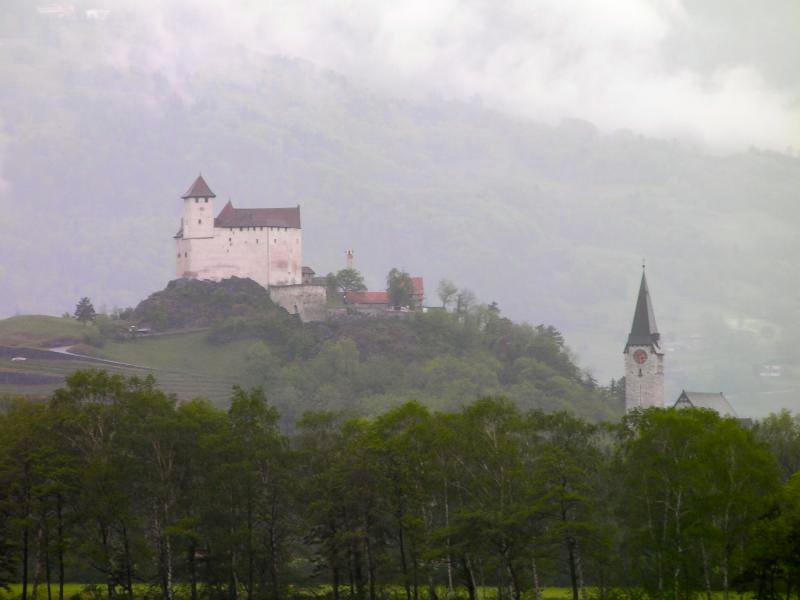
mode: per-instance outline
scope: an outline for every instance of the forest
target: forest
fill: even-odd
[[[0,582],[17,586],[23,598],[64,598],[67,581],[86,584],[84,597],[230,598],[436,599],[481,597],[490,587],[493,599],[541,598],[544,586],[567,587],[573,600],[728,598],[734,593],[751,592],[759,599],[797,597],[800,578],[800,417],[784,412],[747,426],[704,410],[653,409],[628,415],[616,423],[591,423],[569,413],[526,410],[501,397],[484,397],[449,411],[435,411],[411,401],[368,418],[327,411],[306,411],[290,431],[280,427],[278,411],[260,388],[233,388],[229,409],[218,408],[201,399],[180,403],[160,390],[153,377],[127,378],[98,370],[76,371],[48,400],[5,400],[0,411]]]

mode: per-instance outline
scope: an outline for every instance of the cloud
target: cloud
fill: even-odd
[[[144,37],[139,27],[130,28],[136,34],[120,38],[131,47],[109,53],[116,62],[157,69],[185,99],[192,95],[186,83],[196,72],[211,71],[232,77],[253,65],[239,62],[241,53],[301,57],[372,87],[414,99],[432,95],[456,99],[479,98],[486,106],[528,118],[554,123],[565,118],[585,118],[607,131],[623,128],[654,136],[689,137],[723,150],[752,145],[782,150],[796,142],[800,133],[797,80],[781,86],[765,78],[764,56],[743,61],[739,53],[729,52],[730,61],[720,49],[717,63],[710,65],[691,53],[692,41],[718,35],[721,44],[731,38],[731,31],[717,31],[709,24],[711,17],[692,14],[680,0],[510,0],[501,4],[487,0],[406,0],[399,2],[368,0],[290,0],[261,3],[211,0],[164,3],[144,0],[131,4],[127,9],[149,33]],[[681,59],[675,59],[674,40],[685,40]],[[738,22],[727,15],[726,27],[735,27]]]

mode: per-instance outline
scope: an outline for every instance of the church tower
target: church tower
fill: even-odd
[[[214,234],[214,216],[213,199],[215,195],[200,174],[182,197],[183,201],[182,236],[184,240],[196,238],[212,238]]]
[[[645,274],[643,270],[632,326],[624,351],[625,361],[625,392],[626,412],[637,408],[664,407],[664,372],[663,365],[664,355],[660,346],[660,335],[657,331],[652,305]]]

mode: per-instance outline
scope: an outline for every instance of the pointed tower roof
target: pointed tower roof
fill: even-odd
[[[198,175],[198,176],[190,187],[182,197],[182,199],[193,198],[212,198],[216,197],[203,178],[202,175]]]
[[[654,314],[646,278],[645,274],[643,270],[631,331],[629,335],[626,347],[633,345],[645,345],[658,344],[660,336],[657,330]]]

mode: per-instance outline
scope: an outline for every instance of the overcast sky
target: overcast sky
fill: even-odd
[[[245,48],[256,65],[258,54],[277,54],[306,59],[342,74],[361,85],[407,97],[433,96],[476,101],[495,109],[549,123],[565,118],[583,118],[608,131],[624,128],[649,135],[689,139],[723,151],[755,146],[782,151],[800,148],[800,2],[796,0],[695,0],[511,0],[505,1],[457,0],[349,1],[301,0],[274,1],[182,0],[164,3],[159,0],[137,0],[115,14],[129,13],[131,26],[107,58],[123,68],[158,68],[189,101],[192,94],[181,86],[200,69],[223,73],[237,66],[230,63]]]

